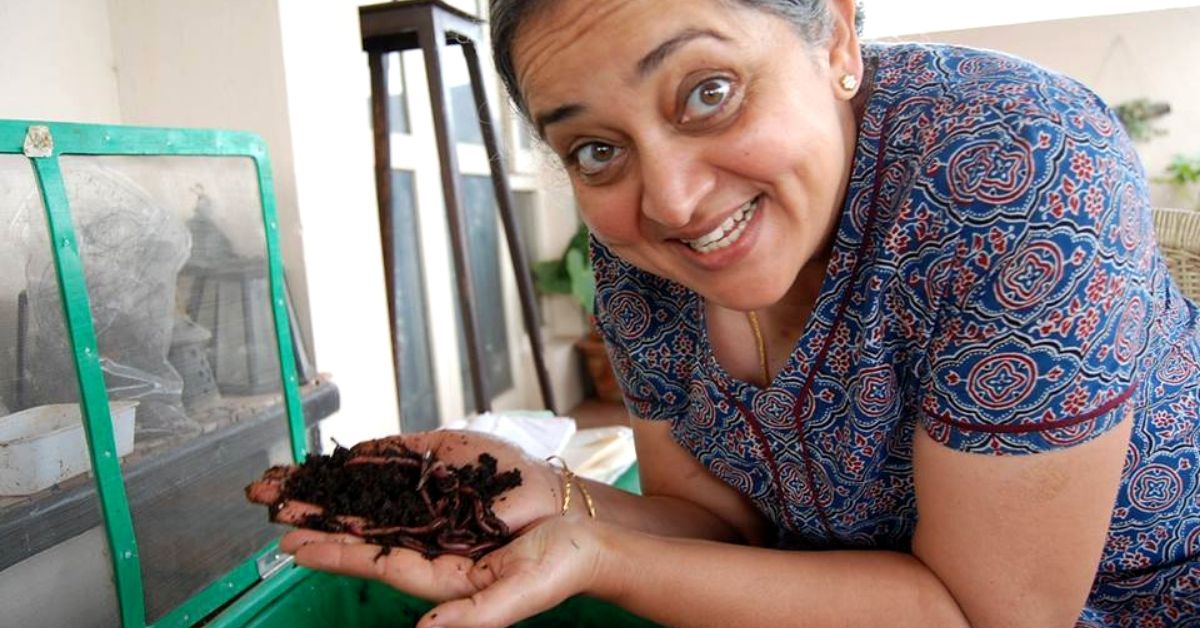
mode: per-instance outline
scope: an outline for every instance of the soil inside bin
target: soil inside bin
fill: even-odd
[[[495,515],[491,506],[498,496],[522,483],[519,469],[498,472],[496,458],[481,453],[477,464],[447,465],[430,452],[423,455],[399,445],[368,456],[355,455],[350,450],[339,446],[331,455],[313,455],[297,467],[268,469],[264,482],[283,477],[280,498],[271,507],[272,518],[292,500],[317,506],[321,511],[304,516],[299,526],[320,531],[353,534],[381,546],[383,555],[396,546],[416,550],[429,558],[448,553],[477,558],[507,542],[512,535],[506,524]]]

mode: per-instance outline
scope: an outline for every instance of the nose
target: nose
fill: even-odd
[[[668,228],[681,228],[689,224],[704,197],[711,192],[715,182],[714,174],[704,161],[698,147],[688,146],[685,142],[675,141],[663,138],[647,143],[639,151],[640,165],[642,180],[642,212],[645,217]]]

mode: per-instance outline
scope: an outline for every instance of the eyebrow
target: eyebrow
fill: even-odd
[[[645,55],[637,64],[637,75],[639,79],[643,79],[657,68],[673,53],[690,41],[701,38],[711,38],[724,42],[728,41],[728,38],[710,29],[686,29],[667,40]]]
[[[729,41],[727,37],[709,29],[700,29],[690,28],[682,31],[660,44],[640,59],[636,66],[636,75],[639,80],[643,79],[655,70],[671,55],[687,43],[700,38],[710,38],[725,42]],[[578,115],[587,109],[584,105],[576,103],[570,103],[558,107],[546,112],[535,115],[534,119],[539,136],[545,137],[544,131],[546,126],[565,120]]]
[[[545,138],[544,130],[547,125],[559,122],[575,116],[581,113],[585,110],[584,106],[580,104],[570,103],[556,108],[548,112],[537,114],[535,119],[538,135],[543,138]]]

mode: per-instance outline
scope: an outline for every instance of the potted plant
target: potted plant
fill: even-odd
[[[1190,156],[1176,154],[1166,168],[1166,176],[1155,179],[1174,188],[1180,199],[1186,199],[1186,203],[1191,205],[1191,208],[1200,210],[1200,159],[1200,155]]]
[[[586,226],[581,224],[579,229],[570,241],[560,259],[538,262],[533,265],[534,283],[539,293],[569,295],[582,308],[582,313],[590,323],[593,319],[595,292],[594,270],[589,258],[589,236]],[[589,332],[574,343],[582,354],[597,397],[604,400],[621,402],[622,395],[611,367],[605,346],[594,324],[589,324]]]
[[[1170,103],[1153,101],[1144,98],[1140,98],[1115,105],[1114,110],[1126,131],[1132,140],[1136,142],[1146,142],[1166,134],[1166,131],[1156,127],[1153,122],[1171,113]]]

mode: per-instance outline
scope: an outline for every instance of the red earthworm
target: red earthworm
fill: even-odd
[[[471,547],[467,552],[468,556],[475,558],[477,558],[490,550],[500,546],[500,543],[496,541],[485,541]]]
[[[346,466],[351,466],[365,464],[394,464],[403,467],[415,468],[420,466],[420,462],[412,459],[395,457],[381,456],[357,456],[346,461]]]
[[[441,517],[433,520],[427,524],[420,526],[407,527],[403,526],[394,526],[379,528],[366,529],[362,530],[360,536],[369,537],[386,536],[398,534],[409,535],[429,534],[437,531],[444,527],[448,522],[447,518]]]

